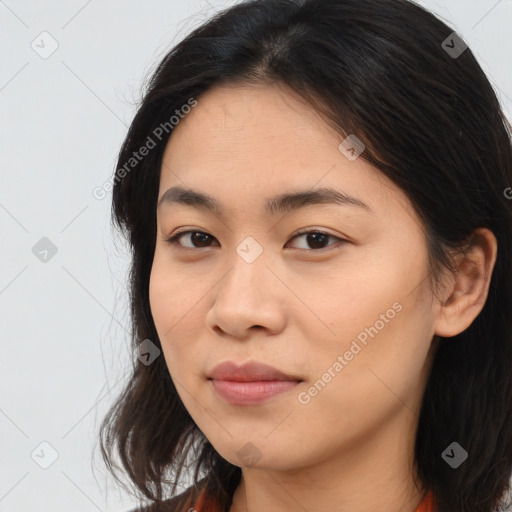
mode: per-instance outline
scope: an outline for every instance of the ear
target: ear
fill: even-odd
[[[444,302],[441,306],[435,326],[435,334],[444,337],[452,337],[464,331],[474,320],[484,307],[488,294],[491,278],[497,255],[497,241],[492,231],[486,228],[478,228],[472,233],[468,250],[461,255],[457,255],[456,259],[458,270],[455,276],[452,276],[452,282],[447,291]]]

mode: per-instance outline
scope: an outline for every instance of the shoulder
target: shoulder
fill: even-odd
[[[129,512],[186,512],[195,504],[191,502],[195,494],[196,499],[202,487],[199,482],[196,486],[192,485],[180,494],[177,495],[161,503],[155,503],[130,510]]]

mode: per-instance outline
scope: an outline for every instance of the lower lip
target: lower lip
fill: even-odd
[[[245,382],[224,380],[218,380],[212,379],[214,390],[224,399],[232,405],[248,405],[260,403],[269,399],[274,396],[288,391],[294,388],[300,382],[296,381],[284,381],[280,380],[270,381]]]

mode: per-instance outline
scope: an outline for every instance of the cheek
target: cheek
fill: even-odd
[[[180,304],[176,292],[176,287],[171,281],[170,275],[159,262],[156,253],[155,258],[151,272],[149,284],[149,298],[151,313],[169,371],[173,376],[179,370],[179,366],[173,368],[172,361],[176,361],[178,357],[183,357],[176,352],[179,348],[179,344],[170,342],[175,336],[178,330],[180,314]]]
[[[415,261],[382,261],[382,267],[374,267],[364,273],[347,272],[338,280],[332,280],[328,287],[320,286],[331,291],[321,296],[319,315],[330,330],[322,327],[323,334],[319,336],[319,322],[313,326],[305,320],[301,328],[308,333],[304,338],[307,342],[308,364],[313,382],[317,379],[329,381],[330,392],[321,391],[322,397],[316,403],[324,403],[326,407],[330,401],[339,401],[351,409],[370,402],[375,407],[394,390],[399,396],[406,395],[417,386],[433,333],[433,320],[430,302],[420,296],[425,293],[426,281],[422,283],[424,263],[420,258]],[[330,378],[333,373],[337,376]]]
[[[152,316],[159,335],[163,343],[167,337],[172,334],[179,325],[180,318],[192,309],[194,302],[197,302],[194,296],[194,291],[188,287],[184,279],[184,273],[180,271],[165,258],[165,252],[157,248],[152,266],[149,283],[149,299]]]
[[[388,275],[382,280],[382,269],[370,270],[366,272],[345,270],[338,278],[332,273],[329,280],[316,282],[313,287],[305,287],[302,294],[308,297],[308,302],[314,305],[313,311],[318,314],[314,320],[311,314],[302,315],[302,327],[310,344],[309,349],[314,353],[319,347],[318,339],[320,335],[323,340],[321,346],[330,353],[342,353],[350,347],[352,340],[358,339],[363,343],[371,337],[368,330],[379,337],[400,317],[404,292],[403,286],[394,277],[388,268]]]
[[[162,262],[162,258],[156,252],[149,280],[149,299],[152,316],[170,374],[180,382],[190,381],[192,373],[184,370],[196,367],[195,362],[200,348],[197,344],[200,337],[200,329],[202,324],[199,317],[201,305],[193,289],[187,287],[179,277],[179,273],[166,262]],[[177,389],[179,384],[175,382]]]
[[[324,431],[325,439],[337,438],[324,425],[339,425],[345,439],[363,437],[386,417],[400,413],[405,407],[412,411],[417,409],[422,389],[423,369],[429,346],[428,329],[421,323],[422,317],[417,310],[407,310],[405,304],[403,309],[377,334],[367,336],[366,345],[355,338],[348,337],[333,347],[312,352],[310,379],[300,398],[302,405],[298,406],[296,418],[311,425],[315,431]],[[355,327],[354,332],[367,332]]]

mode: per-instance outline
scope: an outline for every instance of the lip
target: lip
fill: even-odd
[[[302,381],[300,377],[293,375],[289,375],[282,372],[275,368],[265,364],[253,361],[248,361],[240,365],[232,361],[227,361],[216,365],[209,375],[209,379],[220,380],[226,380],[242,382],[271,381]]]
[[[261,403],[279,394],[287,392],[303,381],[300,377],[286,374],[268,365],[252,361],[239,365],[231,361],[227,361],[216,366],[212,371],[209,377],[215,390],[219,396],[232,405],[248,405]]]

